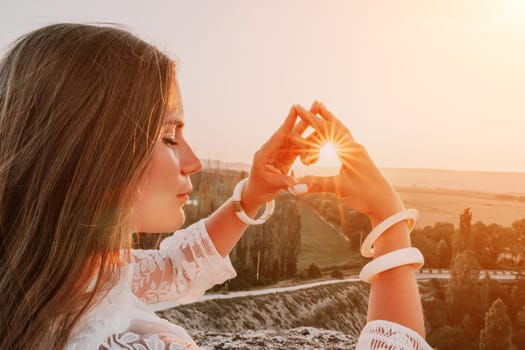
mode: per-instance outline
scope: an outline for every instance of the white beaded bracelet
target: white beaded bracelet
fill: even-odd
[[[257,225],[265,223],[268,219],[273,213],[275,206],[275,200],[270,201],[266,203],[265,209],[262,215],[257,219],[253,219],[249,217],[243,209],[241,205],[241,199],[242,191],[245,185],[249,178],[246,178],[242,180],[235,186],[232,197],[232,204],[234,208],[236,214],[239,219],[245,223],[249,225]]]
[[[374,228],[367,237],[366,237],[361,246],[361,254],[365,257],[372,257],[374,253],[373,249],[373,245],[376,240],[387,230],[395,224],[404,220],[408,220],[409,229],[410,233],[413,229],[415,224],[419,217],[419,212],[415,209],[408,209],[393,215],[386,219],[376,226]]]
[[[424,258],[419,249],[412,247],[397,250],[383,255],[371,261],[363,267],[359,276],[360,280],[370,283],[371,279],[376,275],[385,271],[404,265],[415,265],[416,270],[422,267],[424,263]]]

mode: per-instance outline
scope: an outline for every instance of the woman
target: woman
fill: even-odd
[[[368,214],[374,225],[404,208],[398,196],[351,134],[322,104],[314,103],[310,111],[294,105],[282,126],[256,154],[248,180],[238,187],[239,198],[228,201],[209,217],[165,239],[157,251],[129,250],[131,232],[170,232],[179,229],[184,221],[183,206],[192,190],[190,175],[202,169],[200,163],[183,136],[184,120],[174,63],[159,50],[125,31],[109,27],[58,23],[21,36],[7,52],[0,63],[0,295],[3,304],[0,310],[0,348],[5,349],[194,349],[199,348],[183,329],[159,318],[147,308],[145,303],[167,300],[182,302],[194,300],[212,286],[235,276],[228,254],[244,232],[258,208],[275,198],[280,191],[298,183],[286,174],[295,158],[306,155],[314,149],[301,135],[309,124],[316,129],[318,137],[336,137],[344,147],[340,156],[344,164],[339,175],[331,179],[304,178],[311,191],[331,191],[345,198],[352,207]],[[390,320],[369,323],[361,338],[361,348],[378,348],[392,344],[405,348],[425,349],[422,314],[413,269],[408,265],[379,274],[372,280],[369,320]],[[408,225],[396,224],[376,241],[374,254],[378,255],[410,245]]]

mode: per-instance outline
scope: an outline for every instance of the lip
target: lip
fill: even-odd
[[[188,190],[181,193],[176,196],[183,201],[185,203],[190,200],[190,196],[189,196],[192,191],[192,188],[189,188]]]
[[[189,194],[187,193],[183,193],[185,194],[180,194],[176,196],[185,202],[189,200],[190,198]]]

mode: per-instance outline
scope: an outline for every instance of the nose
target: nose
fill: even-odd
[[[189,145],[189,144],[185,143],[184,153],[183,153],[181,165],[181,171],[183,175],[190,175],[199,172],[202,168],[202,164],[200,160]]]

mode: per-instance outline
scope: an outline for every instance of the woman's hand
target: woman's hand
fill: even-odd
[[[292,106],[286,119],[282,125],[260,149],[254,155],[253,162],[248,181],[242,195],[242,205],[247,212],[250,208],[257,208],[266,202],[275,198],[281,189],[286,189],[298,183],[294,178],[288,175],[288,173],[298,154],[299,150],[304,149],[308,143],[300,136],[309,126],[304,121],[300,121],[296,124],[298,114],[296,105]]]
[[[368,215],[373,226],[395,213],[404,209],[403,203],[394,188],[386,179],[370,157],[364,146],[356,142],[347,127],[339,120],[321,103],[315,103],[309,111],[298,105],[297,112],[301,119],[310,125],[315,129],[315,133],[308,138],[308,140],[319,145],[329,140],[338,146],[338,156],[342,164],[338,175],[329,177],[309,176],[302,178],[299,182],[308,184],[309,193],[318,192],[331,192],[344,199],[349,207]],[[315,159],[311,146],[301,155],[301,159]]]

